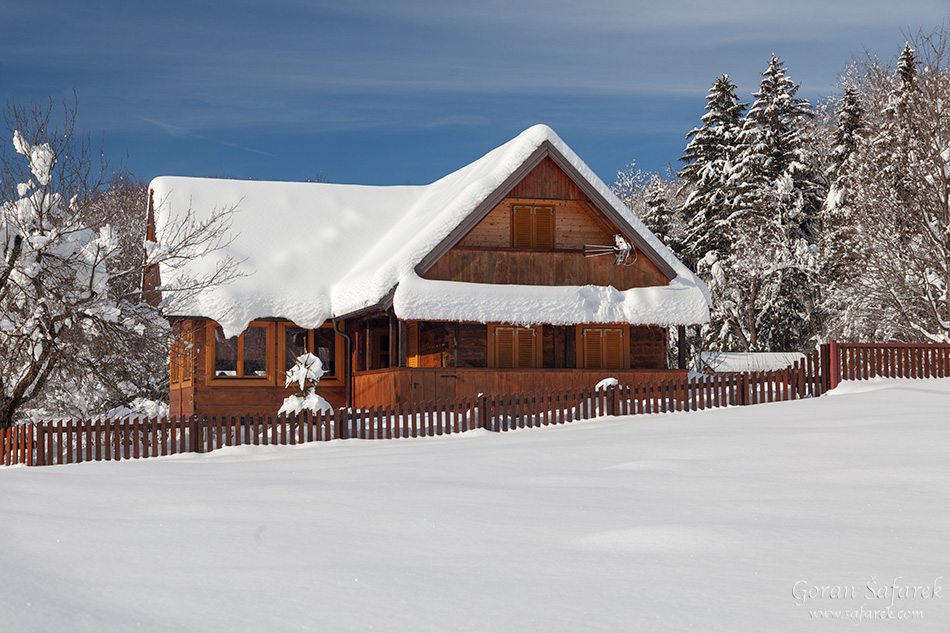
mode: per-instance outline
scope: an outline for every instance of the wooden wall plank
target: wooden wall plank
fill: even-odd
[[[450,250],[424,275],[426,279],[496,284],[542,285],[546,286],[587,285],[612,286],[621,290],[632,288],[668,285],[668,279],[649,260],[641,256],[631,265],[618,265],[612,256],[585,258],[580,251],[493,249],[460,246]]]

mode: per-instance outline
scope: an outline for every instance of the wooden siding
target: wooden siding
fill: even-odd
[[[521,392],[590,388],[605,378],[614,377],[626,384],[683,378],[688,374],[685,370],[631,370],[613,369],[591,370],[561,369],[474,369],[425,368],[395,368],[354,374],[354,405],[358,407],[387,405],[396,402],[412,402],[445,401],[476,396],[480,393],[496,395]]]
[[[612,286],[621,290],[638,287],[667,285],[670,281],[645,257],[640,255],[632,265],[617,265],[613,256],[606,256],[586,258],[578,251],[497,250],[491,249],[455,247],[444,256],[423,276],[427,279],[480,283],[558,286],[571,285],[581,286],[590,284],[602,286]]]
[[[655,326],[631,326],[629,359],[630,357],[630,367],[636,369],[662,367],[666,365],[667,343],[667,332],[666,328]]]
[[[479,324],[460,324],[460,366],[464,368],[486,368],[488,364],[488,349],[487,326]]]
[[[497,248],[508,248],[512,246],[512,229],[511,222],[512,208],[516,206],[549,206],[554,208],[555,221],[554,232],[555,247],[559,249],[581,249],[586,244],[596,244],[613,245],[614,235],[620,232],[606,220],[594,212],[592,206],[585,201],[553,200],[541,198],[516,198],[510,197],[505,199],[497,206],[459,242],[458,246],[473,246]]]
[[[509,197],[538,198],[543,198],[555,200],[586,200],[587,197],[565,172],[559,168],[551,158],[546,157],[523,178],[509,193]]]

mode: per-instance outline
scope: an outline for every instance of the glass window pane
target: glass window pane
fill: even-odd
[[[315,355],[319,357],[326,372],[323,377],[332,377],[336,376],[335,367],[335,334],[332,329],[326,328],[320,328],[314,331],[314,339]]]
[[[307,330],[297,327],[291,327],[289,326],[285,328],[285,371],[294,366],[296,358],[302,354],[307,352]]]
[[[266,327],[262,326],[253,326],[246,329],[243,335],[243,376],[247,377],[262,376],[266,376]]]
[[[237,376],[237,361],[238,337],[225,338],[222,328],[219,326],[215,328],[215,376]]]
[[[170,381],[173,385],[179,382],[180,345],[180,342],[176,331],[171,338],[170,351]]]

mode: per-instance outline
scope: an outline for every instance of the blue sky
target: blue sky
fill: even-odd
[[[462,166],[535,123],[549,123],[608,184],[629,161],[647,170],[663,169],[681,155],[685,134],[699,122],[707,90],[716,76],[728,72],[747,101],[772,53],[782,56],[791,78],[802,85],[800,95],[812,99],[836,93],[836,79],[845,63],[869,49],[888,61],[900,50],[907,33],[934,29],[950,16],[947,0],[777,1],[767,0],[588,0],[584,1],[496,0],[453,2],[430,0],[329,2],[297,0],[206,2],[0,0],[0,88],[4,100],[39,98],[71,99],[75,89],[79,102],[79,124],[96,139],[103,139],[105,152],[115,164],[127,158],[130,170],[145,181],[161,174],[295,180],[320,176],[328,181],[373,184],[426,184]]]

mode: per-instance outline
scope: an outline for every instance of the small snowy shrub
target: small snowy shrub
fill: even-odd
[[[316,385],[325,372],[322,366],[322,362],[316,355],[305,353],[297,357],[295,364],[286,374],[285,387],[296,383],[299,388],[298,393],[286,397],[277,414],[296,414],[305,410],[315,413],[333,409],[329,403],[315,392]]]

